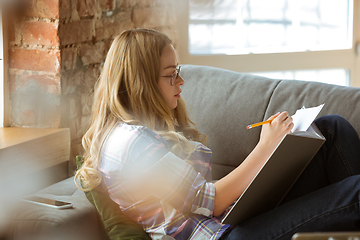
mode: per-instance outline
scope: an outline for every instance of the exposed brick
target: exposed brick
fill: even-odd
[[[82,114],[84,116],[89,116],[87,117],[91,116],[91,108],[93,101],[93,95],[87,94],[81,97]]]
[[[106,11],[110,11],[115,9],[115,0],[103,0],[98,3],[100,3],[100,7],[103,12]]]
[[[60,78],[59,76],[39,75],[19,75],[21,76],[16,76],[17,80],[16,88],[20,88],[24,86],[26,86],[28,81],[33,81],[46,92],[51,94],[58,95],[60,94]]]
[[[116,15],[110,18],[104,18],[100,20],[97,21],[95,25],[96,39],[99,40],[112,38],[116,36],[125,30],[133,29],[134,25],[131,20],[131,13],[129,12],[121,12]]]
[[[59,3],[59,17],[61,22],[63,22],[65,20],[69,20],[76,21],[80,20],[80,18],[76,9],[76,2],[73,0],[61,0]]]
[[[175,18],[176,17],[171,14],[169,14],[168,9],[164,7],[156,7],[152,8],[140,8],[134,9],[133,14],[133,22],[136,27],[142,27],[155,28],[173,25],[175,24]]]
[[[33,21],[31,22],[27,22],[24,24],[23,43],[30,45],[37,45],[54,46],[58,46],[59,44],[59,40],[58,36],[57,31],[58,24],[46,22]]]
[[[80,17],[92,16],[96,16],[101,14],[101,10],[99,4],[99,2],[107,1],[109,0],[77,0],[77,10]]]
[[[10,39],[14,41],[14,44],[19,45],[20,45],[22,41],[23,29],[23,23],[19,22],[12,22],[13,30],[14,31],[10,34],[13,34],[13,37]]]
[[[68,75],[62,74],[61,79],[62,88],[61,89],[63,96],[64,96],[68,97],[69,95],[70,94],[76,90],[76,89],[73,88],[70,84],[72,76],[70,75]],[[64,107],[64,108],[68,109],[68,106]]]
[[[62,94],[65,96],[69,96],[73,94],[78,94],[83,88],[82,83],[84,83],[85,73],[80,69],[73,73],[65,75],[64,73],[61,78],[62,84]]]
[[[91,118],[88,116],[82,116],[81,121],[81,127],[79,133],[80,131],[80,136],[82,137],[86,132],[89,128],[91,123]]]
[[[77,51],[79,50],[76,48],[66,48],[61,50],[61,67],[63,71],[70,70],[74,70],[76,65]]]
[[[69,101],[69,119],[72,119],[77,117],[81,117],[81,101],[79,96],[75,98],[70,98]]]
[[[158,29],[164,32],[172,38],[176,38],[176,33],[173,29],[175,25],[174,20],[175,15],[169,7],[175,1],[169,0],[23,0],[30,3],[30,7],[26,8],[26,14],[19,14],[19,20],[14,23],[8,33],[10,45],[9,63],[11,68],[9,82],[13,122],[12,126],[49,127],[71,127],[71,157],[70,166],[75,166],[73,157],[82,153],[81,139],[88,128],[91,119],[90,112],[93,96],[94,85],[100,74],[102,64],[92,64],[102,62],[101,56],[108,48],[113,38],[124,30],[140,27],[150,27]],[[23,19],[26,17],[59,19],[58,34],[50,36],[40,32],[34,33],[30,24]],[[57,35],[59,38],[56,43],[67,47],[57,51],[47,50],[32,50],[20,49],[16,46],[23,48],[27,45],[35,45],[56,46],[55,40],[49,40]],[[61,67],[61,76],[56,77],[37,75],[25,76],[28,70],[58,73]],[[51,32],[55,29],[50,27],[47,32]],[[177,39],[173,39],[175,46]]]
[[[83,134],[82,135],[81,128],[81,117],[76,117],[78,118],[70,119],[69,124],[70,131],[71,141],[74,141],[81,138]]]
[[[59,77],[55,77],[39,75],[16,75],[13,83],[15,91],[10,92],[10,96],[12,108],[12,125],[15,126],[42,127],[60,127],[60,81]]]
[[[84,82],[80,83],[82,87],[80,92],[85,96],[93,92],[94,90],[94,86],[96,82],[100,75],[101,70],[99,67],[95,66],[96,67],[88,67],[87,71],[85,74],[84,79],[83,77]]]
[[[65,45],[84,42],[92,40],[93,36],[95,36],[94,29],[94,25],[92,20],[79,20],[81,21],[72,22],[65,24],[61,24],[59,27],[59,31],[60,43],[61,45]]]
[[[63,0],[59,1],[59,19],[62,20],[68,18],[70,18],[71,14],[71,0]]]
[[[137,6],[141,7],[139,8],[148,7],[152,7],[159,1],[155,0],[138,0],[137,2]]]
[[[52,72],[57,73],[60,71],[60,51],[56,50],[36,50],[18,49],[14,49],[9,51],[10,64],[10,68],[29,70],[38,71]]]
[[[93,92],[94,90],[94,86],[100,74],[101,68],[100,70],[98,66],[89,66],[86,71],[85,73],[83,69],[79,69],[72,73],[66,74],[62,74],[61,79],[62,86],[61,90],[63,95],[67,96],[74,95],[74,94],[84,96],[89,94]]]
[[[26,16],[31,17],[49,18],[54,19],[58,19],[59,17],[59,1],[61,2],[62,0],[27,0],[27,7]]]
[[[105,43],[103,42],[98,42],[100,43],[92,44],[83,44],[80,48],[80,56],[82,61],[84,65],[87,65],[95,63],[100,63],[104,60],[106,56],[107,50],[105,47]]]
[[[131,0],[116,0],[116,7],[119,8],[129,8],[134,7],[137,3],[137,1]]]
[[[81,140],[85,133],[88,129],[90,125],[91,118],[88,116],[85,117],[77,118],[70,122],[69,126],[71,135],[71,155],[73,155],[69,158],[74,160],[69,162],[71,172],[76,170],[75,157],[75,156],[80,155],[84,155],[84,150],[81,143]]]

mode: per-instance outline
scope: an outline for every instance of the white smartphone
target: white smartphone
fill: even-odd
[[[35,196],[32,196],[24,198],[23,197],[22,201],[26,202],[40,205],[54,208],[59,209],[73,208],[72,207],[72,203],[68,202],[61,201],[47,198]]]

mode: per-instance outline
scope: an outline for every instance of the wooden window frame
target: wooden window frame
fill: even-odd
[[[8,68],[9,70],[8,61],[8,33],[7,22],[4,16],[0,10],[0,41],[3,41],[0,45],[2,48],[2,56],[0,56],[0,66],[2,69],[2,74],[0,77],[0,127],[6,127],[10,126],[10,106],[9,93],[9,73]]]

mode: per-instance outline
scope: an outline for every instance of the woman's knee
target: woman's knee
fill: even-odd
[[[320,130],[328,128],[334,129],[334,130],[339,128],[340,127],[352,127],[350,123],[343,117],[339,115],[334,114],[332,115],[326,115],[319,118],[315,120],[316,125],[317,125]]]
[[[321,122],[327,122],[344,123],[348,123],[348,122],[345,118],[340,115],[334,114],[330,115],[328,115],[322,116],[315,120],[316,123]]]

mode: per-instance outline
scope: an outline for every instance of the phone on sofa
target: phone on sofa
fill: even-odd
[[[35,196],[32,196],[24,198],[23,197],[22,201],[35,204],[49,207],[57,209],[62,209],[71,208],[73,207],[72,203],[68,202],[61,201],[47,198]]]

